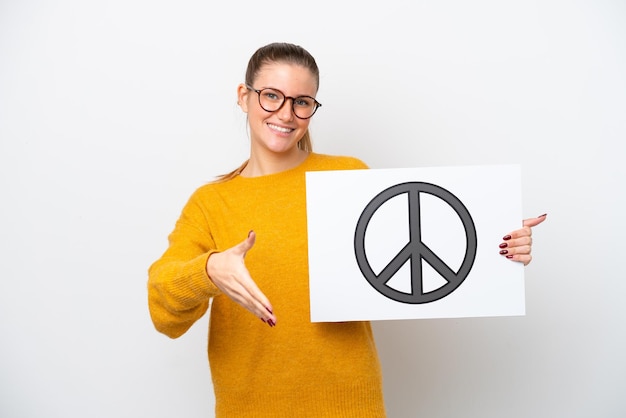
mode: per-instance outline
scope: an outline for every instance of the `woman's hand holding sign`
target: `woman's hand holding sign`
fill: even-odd
[[[548,214],[544,214],[538,217],[527,219],[523,221],[523,228],[514,231],[503,237],[503,242],[499,245],[500,249],[500,254],[513,261],[521,262],[525,265],[528,265],[532,259],[531,253],[532,245],[532,227],[541,224],[546,218]]]

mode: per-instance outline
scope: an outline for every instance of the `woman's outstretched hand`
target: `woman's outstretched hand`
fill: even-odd
[[[527,219],[523,221],[523,228],[514,231],[503,237],[503,242],[499,245],[500,249],[500,254],[514,261],[521,262],[525,265],[528,265],[532,259],[531,253],[532,245],[532,230],[531,228],[541,223],[546,219],[547,215],[545,214],[538,217]]]
[[[267,297],[263,294],[254,281],[245,265],[245,255],[254,245],[256,237],[254,232],[250,231],[248,237],[243,241],[237,245],[225,251],[211,254],[208,259],[206,267],[207,272],[210,278],[217,287],[226,295],[268,324],[272,327],[276,325],[276,318],[273,312],[272,307]]]

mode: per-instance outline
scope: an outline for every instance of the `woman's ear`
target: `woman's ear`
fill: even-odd
[[[244,85],[243,83],[238,85],[237,90],[237,103],[244,112],[247,113],[248,111],[247,102],[249,91],[245,84]]]

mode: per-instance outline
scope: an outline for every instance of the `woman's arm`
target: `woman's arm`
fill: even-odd
[[[156,329],[172,338],[177,338],[186,332],[194,322],[204,315],[209,305],[210,298],[220,293],[207,274],[206,265],[209,256],[217,250],[206,221],[206,217],[199,205],[190,200],[183,210],[174,230],[169,236],[169,246],[162,256],[150,266],[148,273],[148,302],[151,318]]]

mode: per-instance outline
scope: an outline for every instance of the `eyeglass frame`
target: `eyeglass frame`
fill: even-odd
[[[257,93],[258,97],[258,101],[260,106],[264,111],[269,112],[276,112],[282,108],[287,100],[287,99],[291,99],[292,104],[291,106],[293,114],[299,119],[303,120],[310,119],[322,105],[322,104],[313,97],[307,95],[303,95],[295,97],[285,95],[283,92],[278,89],[269,87],[261,89],[256,89],[251,86],[246,84],[245,86],[247,89]],[[283,96],[283,101],[280,105],[276,110],[266,110],[261,103],[261,92],[265,90],[273,90],[279,93]],[[313,100],[315,104],[315,107],[312,114],[307,117],[301,117],[297,115],[294,107],[296,98],[308,98]]]

